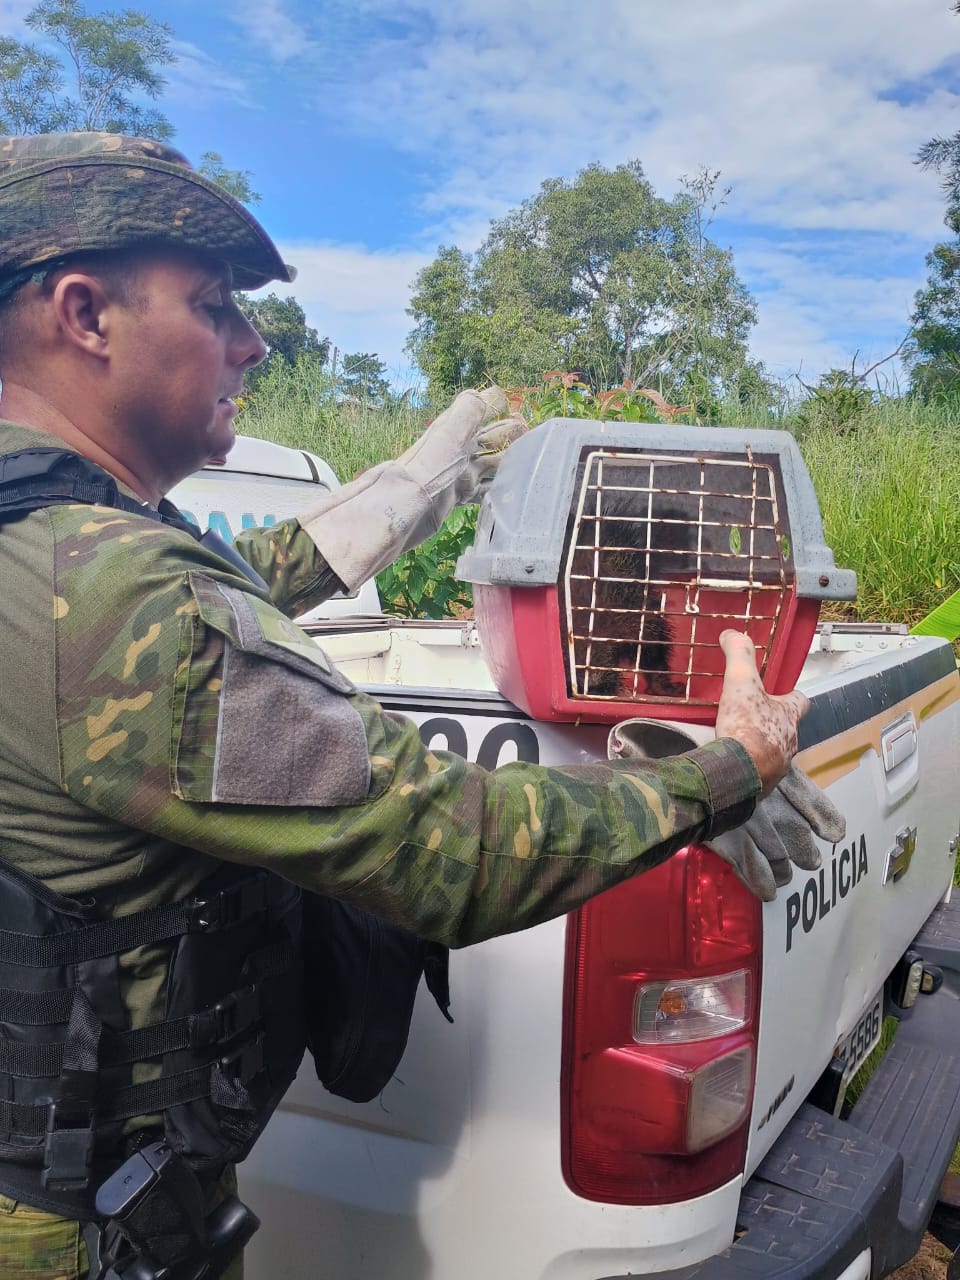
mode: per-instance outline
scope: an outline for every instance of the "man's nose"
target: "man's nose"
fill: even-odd
[[[268,352],[267,345],[248,319],[238,310],[234,312],[229,356],[232,363],[246,370],[260,364],[265,358]]]

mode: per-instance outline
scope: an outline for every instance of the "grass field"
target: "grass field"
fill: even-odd
[[[960,586],[960,502],[958,498],[958,453],[960,449],[960,415],[945,407],[926,406],[909,398],[886,397],[870,407],[851,426],[798,425],[796,416],[785,411],[777,422],[764,410],[736,404],[723,417],[728,426],[793,426],[818,494],[827,542],[839,566],[856,570],[860,594],[855,605],[832,606],[833,615],[872,621],[915,622]],[[401,403],[385,410],[353,404],[338,407],[322,370],[304,364],[293,369],[280,365],[260,386],[239,421],[242,432],[314,451],[328,461],[342,480],[404,450],[416,437],[433,412]]]

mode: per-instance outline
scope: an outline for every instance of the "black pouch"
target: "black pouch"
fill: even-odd
[[[449,1011],[448,949],[440,944],[422,940],[409,931],[342,901],[307,892],[303,893],[304,1005],[307,1039],[319,1080],[331,1092],[355,1102],[368,1102],[379,1094],[393,1075],[406,1048],[417,989],[422,975],[441,1012],[452,1023]]]

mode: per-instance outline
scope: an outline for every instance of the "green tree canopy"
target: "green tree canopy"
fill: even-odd
[[[9,132],[28,133],[65,129],[119,132],[165,139],[173,135],[173,127],[159,111],[142,105],[141,99],[157,99],[166,84],[158,69],[174,61],[171,27],[134,10],[88,15],[78,0],[43,0],[27,15],[26,24],[42,38],[39,45],[6,39],[0,42],[0,111],[3,127]]]
[[[951,137],[935,137],[920,147],[916,161],[922,168],[940,173],[947,209],[944,221],[952,237],[936,245],[926,259],[928,283],[915,295],[911,339],[906,358],[910,370],[912,390],[927,400],[960,390],[960,130]],[[960,0],[955,0],[953,10],[960,15]]]
[[[176,62],[171,27],[133,9],[89,15],[79,0],[41,0],[24,20],[40,39],[37,44],[0,37],[0,132],[20,135],[73,130],[113,132],[168,141],[175,133],[172,125],[160,111],[144,104],[159,97],[167,84],[159,69]],[[261,197],[252,189],[250,171],[228,169],[219,153],[207,150],[200,159],[199,171],[248,205]]]
[[[590,165],[571,184],[556,178],[543,183],[538,194],[496,222],[474,258],[447,246],[416,278],[409,313],[417,323],[406,344],[436,395],[490,377],[507,384],[531,384],[552,368],[579,369],[596,389],[626,380],[665,388],[669,394],[715,394],[751,368],[745,341],[755,318],[755,306],[735,274],[731,254],[710,241],[705,233],[717,203],[716,174],[701,173],[670,201],[657,197],[637,160],[612,170]]]
[[[64,78],[62,70],[56,58],[28,44],[23,44],[8,38],[0,38],[0,125],[4,132],[19,135],[58,131],[72,127],[72,112],[61,96]]]
[[[333,369],[338,395],[343,398],[353,399],[365,405],[380,406],[386,404],[391,395],[386,366],[376,353],[362,353],[344,354],[338,369]]]
[[[910,368],[912,389],[927,401],[960,389],[960,209],[951,209],[945,219],[946,225],[954,234],[952,239],[937,244],[925,259],[929,271],[927,283],[915,296],[914,309],[911,319],[913,330],[907,361]]]
[[[243,294],[236,295],[239,306],[267,344],[269,352],[266,362],[247,372],[247,384],[253,388],[273,362],[279,361],[293,368],[303,355],[312,358],[321,366],[326,362],[329,352],[329,338],[318,338],[317,330],[307,325],[305,312],[293,295],[282,299],[274,293],[255,299]]]
[[[222,156],[215,151],[206,151],[201,157],[198,169],[202,175],[221,186],[236,199],[247,205],[258,203],[262,197],[251,187],[252,172],[247,170],[233,170],[225,167]]]

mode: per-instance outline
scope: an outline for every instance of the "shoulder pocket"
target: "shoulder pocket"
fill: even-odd
[[[182,633],[175,722],[174,790],[186,800],[263,805],[332,807],[365,800],[371,773],[364,725],[350,698],[355,689],[302,630],[261,598],[193,572],[188,577],[197,613],[185,619]]]

